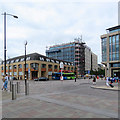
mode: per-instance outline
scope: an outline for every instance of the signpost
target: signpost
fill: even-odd
[[[61,75],[60,80],[63,80],[62,71],[62,70],[64,67],[64,65],[62,61],[60,64],[61,71]]]

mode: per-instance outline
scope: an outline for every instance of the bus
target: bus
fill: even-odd
[[[64,80],[68,80],[75,79],[75,74],[73,73],[62,73],[63,79]],[[52,73],[52,79],[55,80],[60,80],[61,75],[60,71],[59,73]]]

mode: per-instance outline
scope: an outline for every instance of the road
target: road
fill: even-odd
[[[31,93],[27,96],[24,95],[24,81],[20,81],[20,86],[21,90],[20,94],[17,95],[17,99],[12,101],[11,98],[11,94],[8,90],[8,92],[3,91],[3,97],[2,106],[4,106],[2,114],[3,119],[4,118],[117,118],[118,116],[118,91],[105,90],[99,89],[94,89],[90,87],[92,84],[92,80],[89,80],[77,79],[77,82],[74,82],[74,80],[54,81],[29,81],[29,93]],[[97,80],[97,85],[104,85],[105,81],[101,80]]]

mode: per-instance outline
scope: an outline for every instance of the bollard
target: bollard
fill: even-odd
[[[12,88],[13,80],[10,80],[10,92],[12,92]]]
[[[15,100],[16,98],[16,84],[14,82],[12,85],[12,100]]]
[[[25,95],[29,95],[29,83],[26,83],[25,90]]]
[[[17,93],[20,93],[20,82],[17,82]]]

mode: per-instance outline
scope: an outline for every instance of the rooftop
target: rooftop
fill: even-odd
[[[30,53],[32,54],[27,54],[26,56],[26,60],[37,60],[51,62],[58,63],[63,62],[65,64],[72,65],[72,63],[70,62],[65,61],[61,60],[55,59],[48,57],[45,56],[37,53]],[[20,56],[12,58],[6,60],[7,64],[18,62],[26,61],[25,60],[25,55],[21,55],[23,56]],[[2,65],[3,63],[5,61],[2,61]]]
[[[120,29],[120,25],[112,27],[111,27],[105,30],[113,31],[112,30]]]

